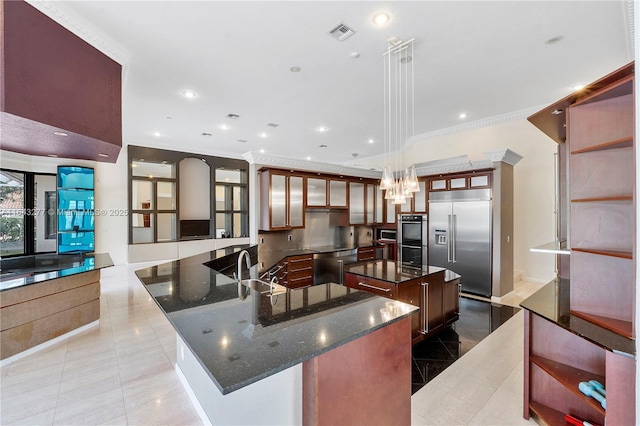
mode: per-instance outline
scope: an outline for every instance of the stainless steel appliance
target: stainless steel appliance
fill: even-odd
[[[492,285],[491,253],[492,241],[492,206],[490,189],[429,192],[429,259],[432,266],[444,267],[461,275],[462,291],[479,295],[490,297]]]
[[[398,259],[402,264],[415,267],[428,267],[428,226],[427,215],[410,215],[400,214],[398,217],[397,240],[398,244]]]
[[[379,229],[378,232],[379,234],[378,239],[383,240],[391,240],[396,241],[397,237],[397,233],[395,229]]]
[[[345,263],[352,263],[357,261],[357,249],[349,249],[347,250],[343,250],[321,253],[317,253],[313,255],[314,263],[314,285],[328,283],[344,284],[344,273],[343,268]]]

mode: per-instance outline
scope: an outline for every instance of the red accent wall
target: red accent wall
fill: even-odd
[[[2,149],[37,155],[57,154],[61,157],[94,159],[100,161],[115,162],[122,144],[121,77],[121,65],[111,59],[24,1],[1,0],[0,12],[2,16],[2,51],[0,83],[4,85],[1,100],[3,129],[0,139]],[[52,135],[56,128],[69,133],[69,137]],[[108,158],[98,156],[99,153],[109,154]]]

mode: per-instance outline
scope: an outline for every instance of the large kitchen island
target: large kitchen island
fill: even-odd
[[[430,266],[421,268],[405,266],[398,262],[387,260],[372,260],[368,261],[345,265],[345,285],[350,288],[365,290],[378,295],[420,307],[420,312],[412,316],[412,344],[418,343],[426,338],[435,334],[459,319],[460,275],[444,268]]]
[[[177,372],[206,419],[216,424],[411,424],[411,322],[418,307],[333,283],[298,289],[270,286],[256,279],[259,265],[257,247],[242,245],[209,252],[135,272],[177,331]],[[251,260],[251,278],[240,284],[233,277],[239,255],[247,249]]]

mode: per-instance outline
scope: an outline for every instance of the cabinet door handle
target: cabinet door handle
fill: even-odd
[[[421,310],[423,315],[423,321],[422,323],[423,327],[422,334],[428,334],[429,331],[428,316],[429,296],[428,291],[429,283],[427,282],[421,283],[423,290],[423,295],[424,305]]]
[[[358,285],[363,287],[370,288],[387,293],[390,292],[390,289],[382,288],[375,286],[363,283],[364,282],[359,282]]]

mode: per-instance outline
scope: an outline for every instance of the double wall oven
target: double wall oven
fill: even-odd
[[[404,265],[419,268],[424,268],[428,267],[428,223],[426,214],[419,215],[411,214],[400,214],[398,217],[398,230],[397,234],[398,248],[398,257],[400,262]]]

